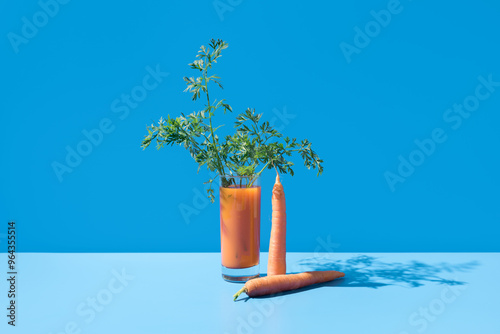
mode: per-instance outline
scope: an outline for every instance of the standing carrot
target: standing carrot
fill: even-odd
[[[285,196],[282,184],[281,184],[278,171],[276,170],[277,174],[275,184],[273,188],[272,205],[272,222],[271,235],[269,248],[267,276],[286,274],[286,209]]]
[[[246,282],[243,288],[238,291],[234,296],[235,301],[241,293],[245,292],[250,297],[254,297],[278,293],[281,292],[301,288],[310,285],[330,281],[345,276],[344,272],[332,271],[310,271],[297,274],[267,276],[265,277],[252,279]]]

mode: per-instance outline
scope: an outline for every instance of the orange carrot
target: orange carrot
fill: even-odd
[[[278,293],[280,292],[297,289],[314,284],[330,281],[345,276],[344,272],[332,271],[310,271],[297,274],[267,276],[265,277],[252,279],[246,282],[243,288],[238,291],[234,296],[235,301],[241,293],[245,292],[250,297],[254,297]]]
[[[286,209],[285,196],[282,184],[281,184],[278,170],[277,173],[275,184],[273,188],[272,205],[272,224],[269,250],[267,276],[286,274]]]

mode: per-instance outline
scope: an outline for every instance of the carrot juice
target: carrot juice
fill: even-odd
[[[256,185],[248,187],[245,185],[232,185],[228,187],[220,187],[220,216],[221,238],[221,249],[222,265],[227,268],[236,269],[247,268],[255,266],[259,264],[260,238],[260,227],[261,187]]]

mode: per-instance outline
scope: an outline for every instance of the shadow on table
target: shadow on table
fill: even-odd
[[[299,261],[299,265],[305,266],[310,270],[335,270],[344,272],[346,276],[341,280],[331,282],[331,285],[347,287],[360,287],[377,288],[392,285],[397,285],[414,288],[430,283],[453,285],[462,285],[467,283],[465,282],[443,277],[443,274],[451,274],[457,272],[467,272],[472,270],[479,266],[479,262],[475,261],[453,264],[443,262],[435,264],[430,264],[418,261],[400,262],[387,262],[372,256],[361,255],[345,260],[333,260],[326,258],[320,258],[316,257]]]
[[[473,261],[455,264],[446,263],[430,264],[418,261],[402,262],[387,262],[371,256],[361,255],[345,260],[335,260],[317,257],[301,260],[297,264],[308,268],[306,270],[333,270],[340,271],[345,273],[345,277],[340,279],[295,290],[286,292],[279,294],[280,296],[297,293],[321,287],[354,287],[379,288],[392,285],[397,285],[412,288],[420,287],[428,283],[455,285],[463,285],[467,282],[441,277],[445,274],[450,274],[458,272],[468,272],[479,266],[479,261]],[[276,296],[276,295],[257,297],[260,298],[268,298]],[[246,301],[246,298],[241,300]]]

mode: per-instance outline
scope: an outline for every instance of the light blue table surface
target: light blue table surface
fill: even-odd
[[[249,299],[243,294],[237,302],[233,302],[232,296],[242,285],[223,281],[220,272],[220,253],[48,254],[22,253],[18,255],[17,304],[16,328],[7,325],[7,280],[3,278],[0,286],[2,299],[0,333],[54,333],[141,333],[342,333],[378,333],[391,334],[434,333],[467,333],[500,334],[500,253],[495,253],[288,253],[288,272],[323,269],[343,270],[347,276],[343,279],[297,292],[267,298]],[[267,253],[261,255],[261,272],[266,273]]]

